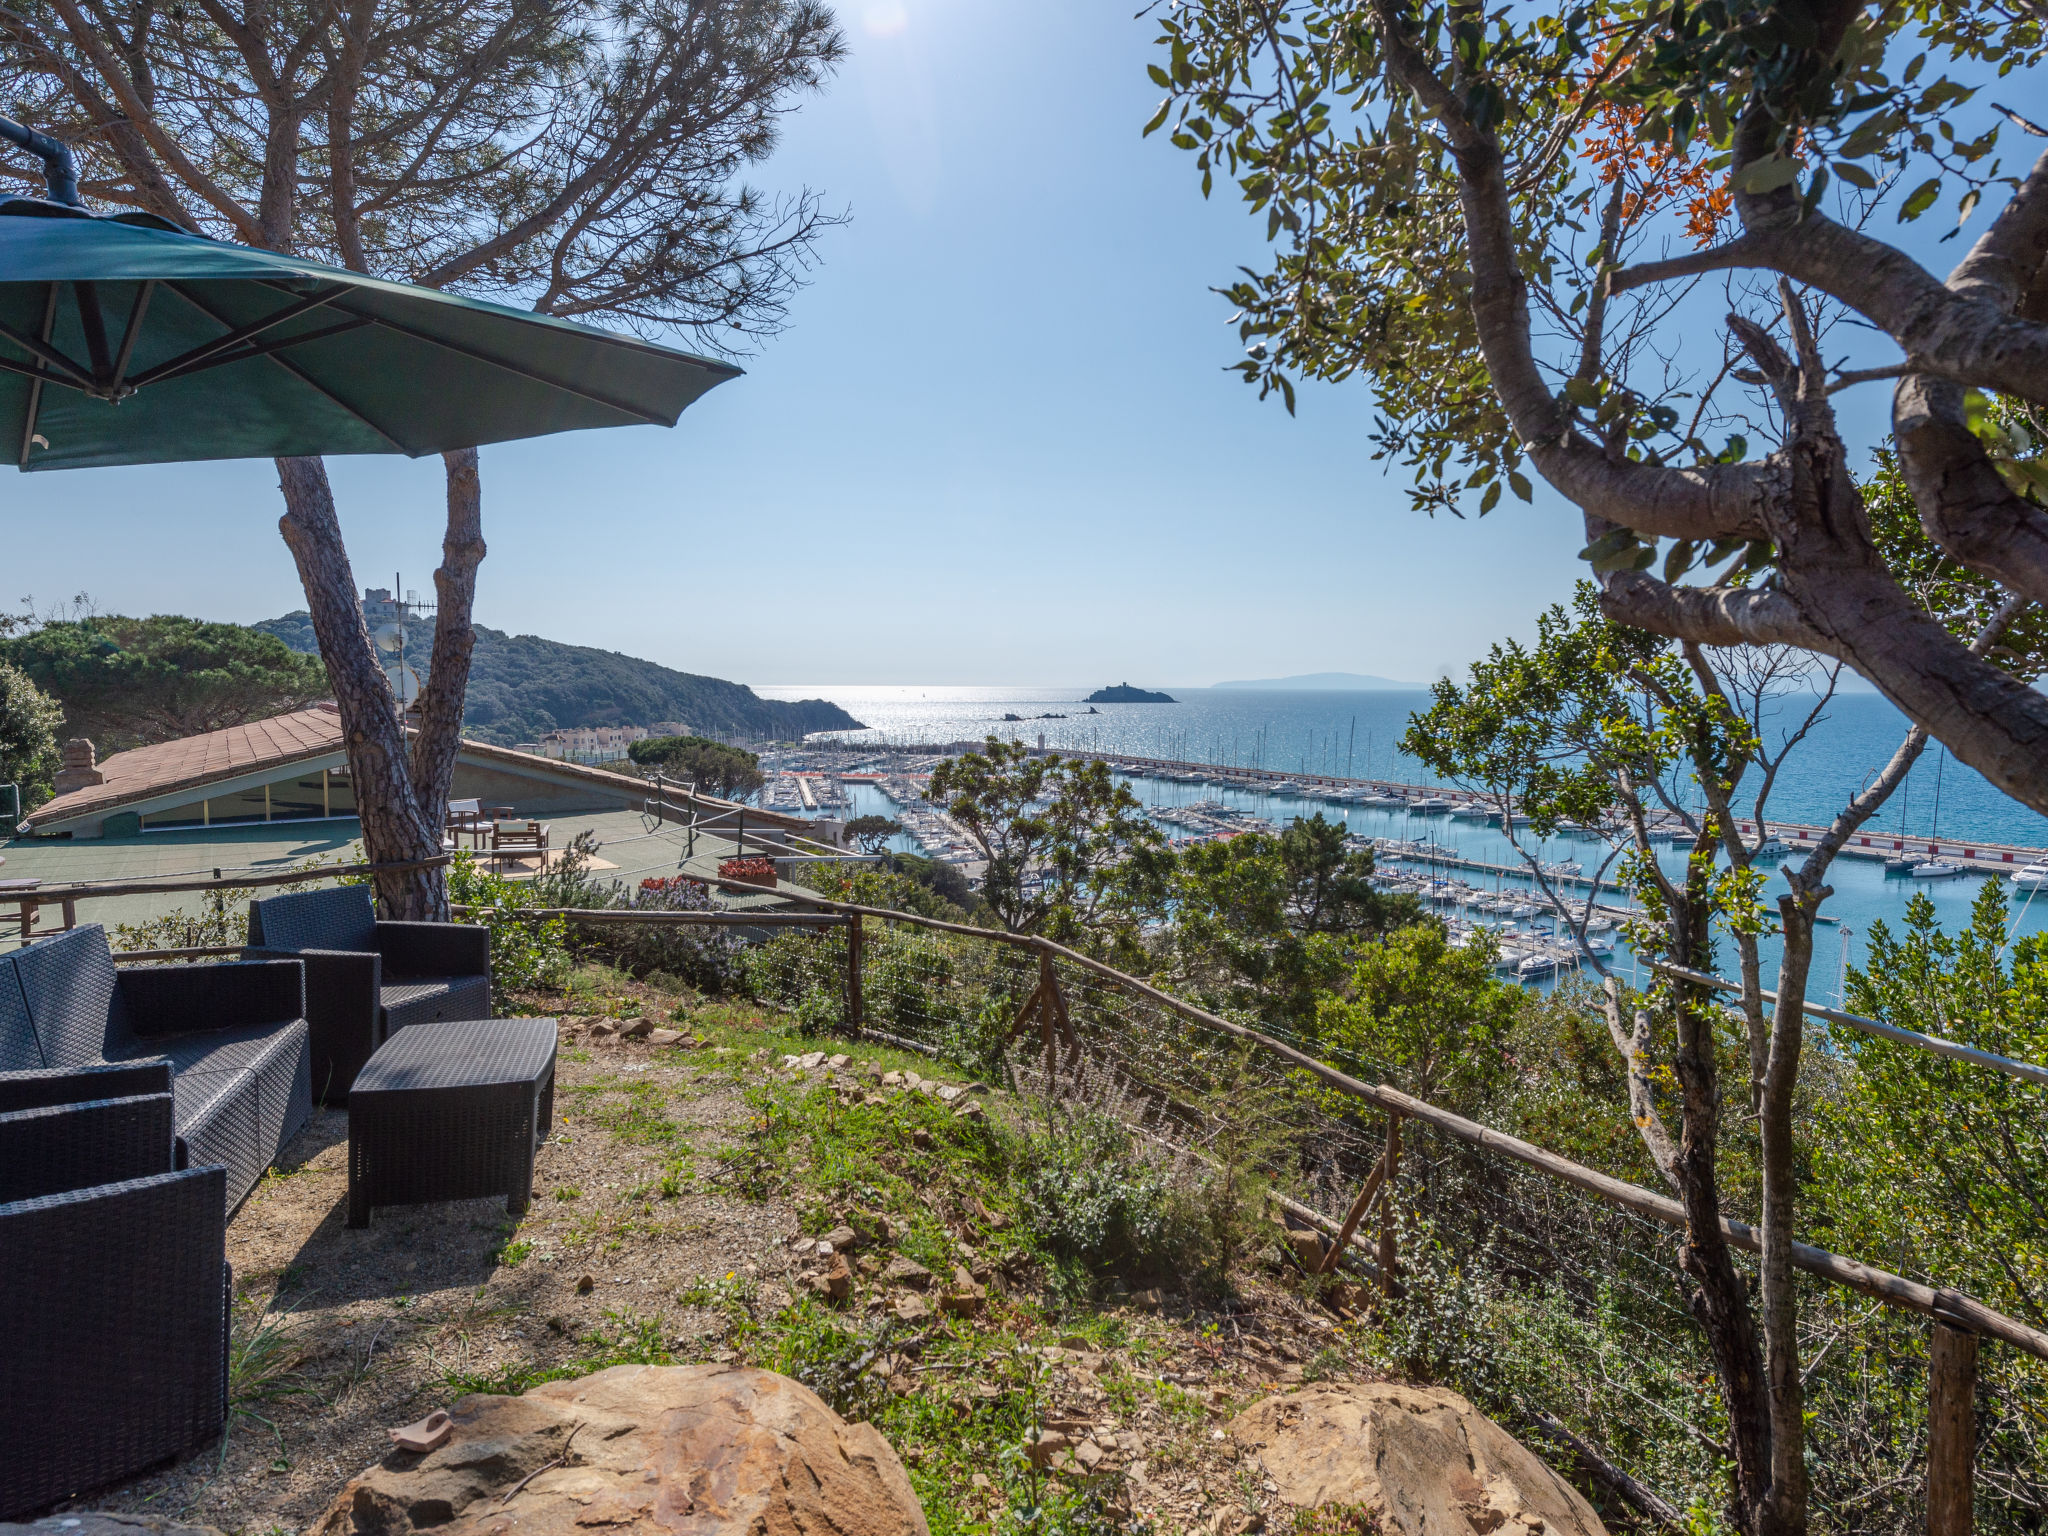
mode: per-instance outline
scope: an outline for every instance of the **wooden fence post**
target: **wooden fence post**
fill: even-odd
[[[1336,1268],[1353,1236],[1380,1191],[1386,1171],[1386,1161],[1384,1156],[1374,1164],[1359,1194],[1326,1252],[1317,1272],[1327,1274]]]
[[[1929,1360],[1929,1426],[1927,1496],[1927,1536],[1968,1536],[1973,1531],[1975,1422],[1978,1336],[1938,1320],[1932,1325]]]
[[[1400,1294],[1397,1277],[1398,1265],[1398,1247],[1395,1192],[1401,1148],[1401,1115],[1390,1112],[1382,1184],[1382,1209],[1379,1254],[1380,1279],[1384,1296],[1390,1299]]]
[[[858,1035],[863,1027],[863,992],[862,973],[864,938],[864,919],[859,915],[852,915],[847,924],[846,1026],[849,1034]]]

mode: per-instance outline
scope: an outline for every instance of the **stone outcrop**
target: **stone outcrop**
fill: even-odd
[[[471,1395],[451,1405],[455,1433],[445,1445],[423,1456],[396,1450],[346,1486],[308,1536],[406,1536],[429,1529],[442,1536],[929,1536],[926,1521],[895,1453],[872,1425],[846,1423],[805,1386],[771,1372],[721,1365],[662,1367],[628,1365],[536,1388],[521,1396]]]
[[[223,1536],[218,1529],[211,1526],[182,1524],[169,1519],[110,1512],[80,1511],[20,1524],[0,1522],[0,1536]]]
[[[1261,1402],[1235,1419],[1229,1429],[1241,1450],[1258,1457],[1286,1505],[1306,1510],[1331,1505],[1364,1506],[1389,1536],[1607,1536],[1593,1508],[1566,1480],[1464,1398],[1448,1390],[1384,1384],[1358,1385],[1319,1384]]]

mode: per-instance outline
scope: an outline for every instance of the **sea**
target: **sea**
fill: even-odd
[[[800,685],[756,688],[764,698],[829,698],[864,723],[865,729],[812,738],[882,745],[934,745],[999,736],[1051,748],[1100,750],[1198,763],[1422,783],[1441,782],[1398,748],[1411,715],[1431,701],[1427,690],[1311,691],[1167,688],[1176,703],[1088,706],[1090,688],[1044,686]],[[1840,694],[1787,757],[1773,787],[1767,814],[1774,820],[1823,824],[1887,762],[1907,729],[1907,720],[1881,695]],[[1939,747],[1932,745],[1865,833],[1964,843],[1972,838],[2048,849],[2048,820],[2012,801]],[[1877,860],[1838,858],[1812,979],[1814,995],[1837,998],[1844,969],[1859,962],[1860,938],[1876,920],[1898,929],[1910,895],[1927,895],[1944,927],[1960,927],[1987,877],[1971,874],[1936,882],[1887,875]],[[1133,777],[1132,789],[1145,803],[1166,806],[1216,798],[1281,823],[1297,815],[1343,820],[1360,835],[1434,841],[1455,848],[1463,858],[1514,866],[1519,857],[1498,828],[1466,820]],[[2048,927],[2048,897],[2009,888],[2012,933]],[[1592,871],[1605,851],[1591,840],[1557,837],[1538,851],[1544,861],[1576,859]],[[890,805],[877,789],[855,785],[855,810],[888,813]],[[1805,717],[1810,700],[1786,698],[1777,736]],[[1480,884],[1485,878],[1470,871],[1446,871]],[[1766,896],[1785,888],[1774,877]]]

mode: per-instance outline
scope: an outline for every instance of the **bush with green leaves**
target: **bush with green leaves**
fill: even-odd
[[[1169,1180],[1166,1172],[1138,1155],[1131,1131],[1113,1118],[1091,1111],[1068,1112],[1047,1104],[1045,1123],[1026,1134],[1018,1150],[1018,1178],[1029,1228],[1050,1256],[1090,1276],[1136,1276],[1170,1264]]]
[[[57,733],[63,723],[62,707],[39,689],[24,672],[0,660],[0,784],[14,783],[20,790],[20,811],[25,814],[49,796],[58,758]]]
[[[572,964],[566,925],[562,918],[534,919],[528,912],[535,905],[530,884],[510,880],[474,858],[467,850],[458,850],[449,867],[449,895],[451,903],[466,908],[465,922],[485,927],[489,933],[493,988],[496,992],[558,988],[565,983]]]

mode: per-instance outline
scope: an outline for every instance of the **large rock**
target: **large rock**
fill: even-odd
[[[107,1512],[81,1511],[46,1518],[30,1523],[0,1523],[0,1536],[223,1536],[218,1529],[211,1526],[183,1524],[166,1518]]]
[[[1239,1416],[1229,1427],[1240,1448],[1260,1459],[1286,1504],[1304,1510],[1330,1505],[1365,1506],[1391,1536],[1607,1536],[1592,1506],[1564,1479],[1464,1398],[1448,1390],[1383,1384],[1357,1386],[1320,1384],[1264,1401]]]
[[[536,1388],[521,1396],[471,1395],[449,1409],[456,1429],[449,1442],[425,1456],[395,1451],[345,1487],[309,1536],[402,1536],[431,1529],[439,1536],[835,1536],[929,1536],[926,1520],[894,1451],[870,1424],[847,1424],[806,1387],[778,1374],[736,1366],[625,1366]]]

